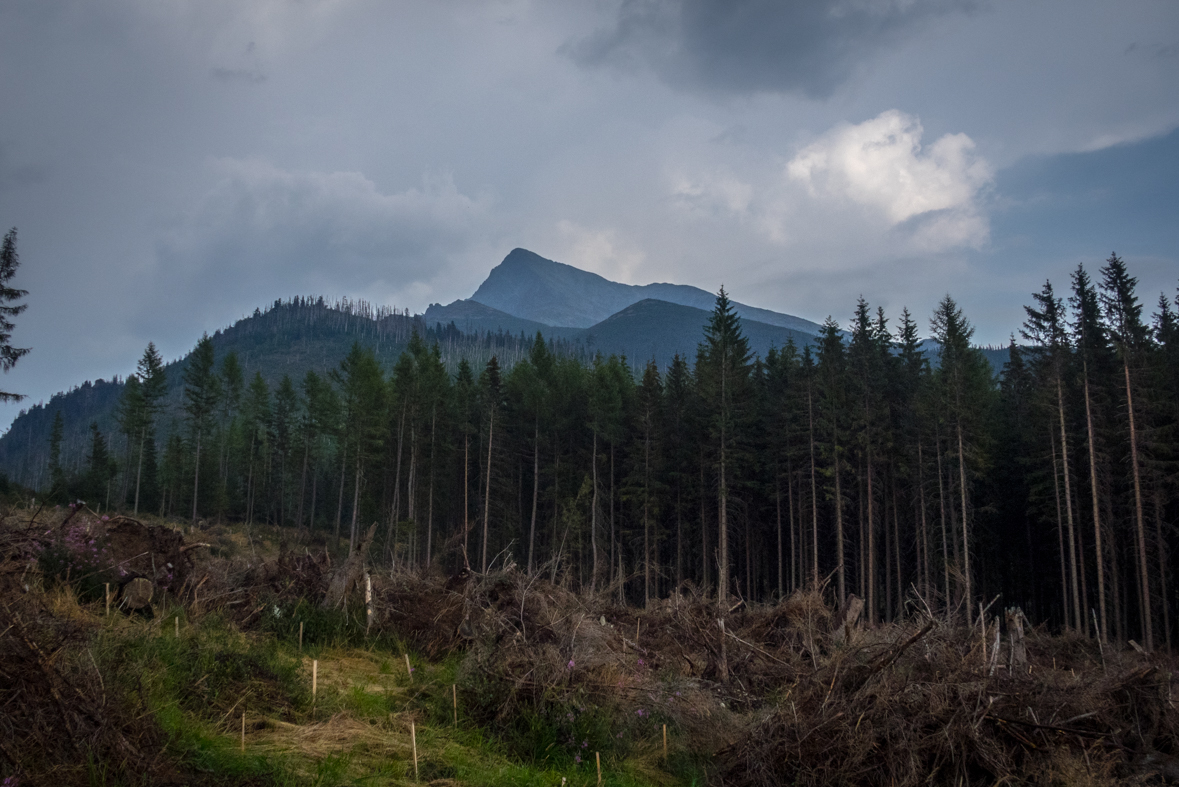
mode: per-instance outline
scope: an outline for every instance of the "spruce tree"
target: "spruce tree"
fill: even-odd
[[[974,330],[952,298],[947,294],[935,310],[931,323],[931,333],[940,346],[939,364],[934,379],[940,413],[952,435],[956,456],[962,555],[961,571],[968,623],[973,620],[973,586],[971,562],[971,530],[972,508],[969,503],[971,492],[968,464],[981,465],[984,436],[981,429],[982,416],[989,402],[992,380],[989,364],[982,352],[970,344]]]
[[[209,334],[204,334],[189,358],[183,374],[184,390],[184,407],[194,448],[193,502],[191,524],[196,525],[198,516],[200,469],[202,442],[210,430],[221,390],[219,379],[215,371],[215,352]]]
[[[11,334],[15,327],[12,318],[20,314],[27,308],[27,304],[11,304],[28,294],[26,290],[10,287],[9,283],[16,273],[19,263],[19,256],[16,248],[17,234],[16,228],[12,228],[4,237],[0,247],[0,369],[6,373],[12,369],[19,359],[29,352],[29,348],[17,348],[10,346]],[[14,402],[24,400],[24,395],[0,391],[0,402]]]
[[[1102,269],[1101,301],[1108,330],[1122,369],[1133,493],[1139,586],[1140,616],[1145,647],[1149,651],[1153,649],[1153,610],[1148,571],[1139,439],[1139,426],[1136,421],[1134,376],[1148,341],[1148,330],[1141,318],[1142,307],[1135,293],[1137,278],[1130,276],[1123,261],[1113,252]]]

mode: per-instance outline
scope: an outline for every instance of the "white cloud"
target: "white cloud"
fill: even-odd
[[[613,229],[593,230],[568,220],[560,220],[557,226],[559,237],[558,244],[562,253],[556,259],[582,269],[592,271],[612,280],[634,284],[634,273],[644,264],[645,256],[642,252],[627,247]]]
[[[928,250],[981,245],[988,237],[988,223],[977,202],[981,191],[993,180],[990,165],[974,152],[974,142],[965,134],[946,134],[924,149],[921,143],[923,129],[919,119],[896,110],[890,110],[858,125],[840,124],[800,151],[787,165],[788,178],[805,185],[811,197],[836,203],[850,202],[877,212],[893,227],[912,222],[912,239],[917,247]]]

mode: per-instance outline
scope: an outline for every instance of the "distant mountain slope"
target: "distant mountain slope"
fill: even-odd
[[[479,370],[494,353],[507,369],[528,352],[529,346],[516,335],[502,335],[493,331],[463,333],[446,325],[440,331],[406,315],[384,313],[354,302],[328,304],[321,300],[297,299],[286,302],[277,302],[264,311],[260,310],[211,336],[218,368],[228,352],[235,351],[243,368],[246,384],[259,372],[273,391],[286,374],[299,387],[308,370],[323,374],[337,367],[355,341],[371,349],[387,372],[391,371],[415,327],[428,343],[438,342],[444,363],[453,374],[463,356]],[[119,433],[117,407],[125,385],[119,379],[83,384],[23,410],[0,438],[0,470],[12,481],[34,487],[43,487],[48,459],[48,437],[55,413],[62,412],[64,431],[62,462],[68,473],[77,473],[90,446],[89,423],[95,422],[108,439],[117,460],[125,457],[125,438]],[[168,388],[158,423],[161,439],[182,425],[182,377],[189,355],[166,365]]]
[[[470,299],[510,315],[554,326],[591,327],[631,305],[647,298],[710,311],[715,303],[715,295],[693,286],[662,283],[631,285],[614,282],[596,274],[544,258],[524,249],[516,248],[495,268]],[[733,301],[734,310],[743,318],[814,335],[819,333],[820,325],[804,319],[746,305]]]
[[[605,320],[581,332],[577,337],[590,353],[625,355],[634,364],[642,364],[653,358],[662,367],[666,367],[677,352],[693,365],[698,345],[703,339],[705,327],[711,315],[711,311],[654,299],[644,299],[623,309]],[[815,339],[813,335],[748,319],[741,319],[741,327],[754,352],[764,357],[771,346],[781,348],[792,339],[799,348]]]
[[[422,317],[427,326],[433,327],[439,324],[446,326],[453,322],[457,329],[465,333],[501,331],[515,335],[522,333],[531,338],[539,331],[547,338],[570,338],[579,333],[581,329],[559,327],[515,316],[470,299],[455,301],[447,305],[431,304]]]

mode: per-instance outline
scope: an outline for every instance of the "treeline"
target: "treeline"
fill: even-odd
[[[918,322],[904,310],[895,325],[861,298],[845,331],[830,317],[813,345],[784,347],[755,358],[722,289],[696,356],[634,371],[626,358],[562,354],[538,334],[509,370],[496,357],[447,369],[440,341],[416,330],[388,373],[372,350],[356,342],[338,367],[269,384],[259,373],[247,378],[235,352],[216,358],[212,340],[204,336],[183,370],[183,426],[157,441],[164,371],[151,346],[124,390],[119,413],[125,449],[116,475],[96,427],[84,476],[91,494],[109,494],[112,507],[206,520],[265,521],[352,545],[376,521],[381,559],[405,567],[469,565],[479,571],[509,563],[644,604],[690,582],[726,601],[771,599],[817,582],[841,602],[858,594],[871,621],[894,619],[909,603],[959,609],[968,619],[998,596],[1039,618],[1102,637],[1138,638],[1147,649],[1171,641],[1175,609],[1169,554],[1176,540],[1177,331],[1174,308],[1164,295],[1149,322],[1122,259],[1108,258],[1096,283],[1078,266],[1065,299],[1049,283],[1031,298],[1019,343],[1012,337],[1009,362],[998,377],[972,339],[973,328],[948,295],[928,323],[937,358],[924,352]]]

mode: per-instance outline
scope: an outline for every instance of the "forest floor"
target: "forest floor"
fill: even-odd
[[[617,588],[578,594],[547,570],[530,576],[512,567],[486,574],[391,571],[333,558],[326,549],[294,544],[294,531],[224,526],[196,530],[69,509],[36,512],[19,509],[0,520],[0,785],[50,784],[451,785],[1101,785],[1179,782],[1179,675],[1174,658],[1027,625],[1021,640],[1019,613],[991,612],[969,625],[960,613],[935,613],[915,594],[897,622],[867,627],[816,589],[764,606],[735,601],[722,617],[715,601],[687,588],[642,610],[617,603]],[[140,611],[130,609],[144,583],[151,582],[152,602]]]

